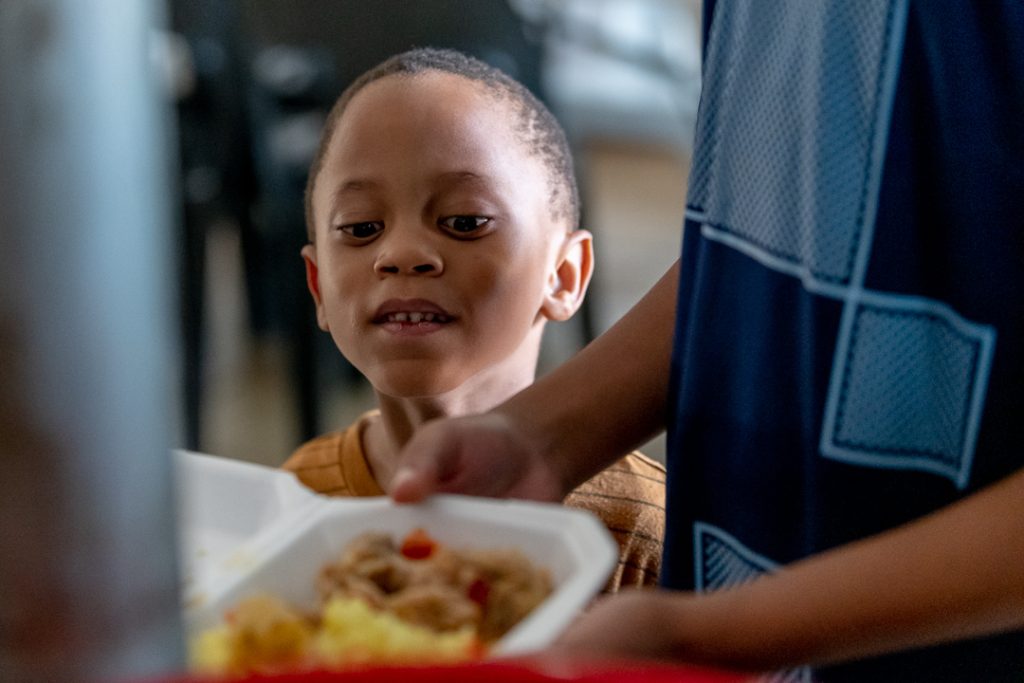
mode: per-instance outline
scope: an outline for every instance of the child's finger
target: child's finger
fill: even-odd
[[[397,471],[392,480],[389,493],[393,500],[400,503],[413,503],[421,501],[431,493],[431,488],[427,482],[427,478],[414,468],[409,466],[403,466]]]
[[[438,492],[444,473],[443,463],[451,459],[451,454],[445,451],[453,447],[446,439],[425,433],[431,431],[432,424],[413,436],[399,456],[399,466],[392,479],[389,488],[389,494],[395,502],[408,503],[419,502],[433,493]]]

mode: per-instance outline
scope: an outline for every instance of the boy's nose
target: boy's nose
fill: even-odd
[[[381,252],[374,265],[376,272],[380,275],[394,275],[398,274],[415,275],[440,275],[443,270],[443,262],[439,254],[432,250],[425,248],[425,245],[403,244]]]

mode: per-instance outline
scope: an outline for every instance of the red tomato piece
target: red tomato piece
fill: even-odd
[[[425,559],[431,556],[438,545],[422,528],[416,528],[409,533],[402,542],[400,549],[401,554],[406,558],[416,560]]]

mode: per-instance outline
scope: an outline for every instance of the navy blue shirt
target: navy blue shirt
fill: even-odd
[[[854,2],[722,0],[706,3],[704,81],[687,206],[670,400],[668,522],[662,580],[666,587],[706,591],[733,585],[809,555],[890,529],[954,502],[1024,467],[1024,4],[1016,0],[858,0]],[[1015,633],[894,655],[825,670],[787,672],[786,680],[1020,681],[1024,675],[1024,633]]]

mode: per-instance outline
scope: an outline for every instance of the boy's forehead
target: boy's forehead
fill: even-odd
[[[333,148],[347,136],[358,135],[366,128],[399,127],[403,129],[421,129],[457,137],[483,133],[483,139],[494,138],[504,144],[517,138],[518,116],[510,97],[501,95],[483,84],[459,75],[436,71],[414,74],[391,74],[368,84],[354,96],[338,122],[331,144]]]
[[[431,71],[413,75],[389,75],[368,84],[353,97],[337,122],[328,145],[314,197],[336,192],[340,186],[352,178],[376,177],[386,179],[436,176],[448,171],[469,171],[499,183],[531,183],[548,176],[543,164],[526,143],[519,129],[519,118],[508,96],[499,96],[482,84],[455,74]]]

